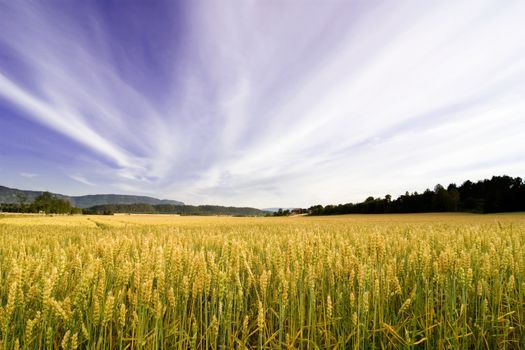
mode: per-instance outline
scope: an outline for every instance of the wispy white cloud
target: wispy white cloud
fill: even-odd
[[[80,119],[74,112],[66,107],[63,109],[51,106],[47,103],[40,100],[25,91],[0,73],[0,93],[5,98],[27,112],[34,118],[46,125],[101,153],[103,155],[115,161],[117,165],[125,167],[131,165],[125,152],[115,147],[111,142],[95,132],[84,123]]]
[[[39,174],[26,172],[20,172],[20,176],[24,177],[25,178],[34,178],[39,176]]]
[[[10,17],[0,15],[0,32],[13,34],[0,36],[0,46],[8,47],[31,73],[28,78],[0,66],[0,97],[26,113],[28,117],[82,144],[104,162],[71,165],[69,173],[81,173],[114,189],[170,197],[188,202],[264,206],[300,206],[361,200],[370,195],[399,194],[407,190],[420,190],[439,182],[459,181],[506,173],[514,176],[525,171],[525,143],[522,139],[525,132],[525,27],[521,13],[525,13],[525,2],[484,0],[478,1],[420,3],[411,1],[385,2],[278,2],[256,1],[237,3],[190,2],[184,12],[184,28],[171,29],[173,21],[166,21],[161,45],[153,49],[142,47],[144,41],[117,41],[111,31],[113,24],[102,21],[100,10],[88,8],[88,23],[76,24],[74,16],[63,18],[43,6],[20,4],[5,6]],[[172,39],[178,30],[183,38]],[[159,20],[145,16],[144,22]]]
[[[79,175],[68,175],[70,178],[76,181],[89,186],[95,186],[97,185],[87,179],[83,176]]]
[[[503,7],[491,1],[479,2],[417,4],[405,2],[371,8],[346,32],[331,32],[329,28],[338,28],[331,17],[320,11],[311,22],[309,13],[302,17],[309,25],[298,26],[303,32],[294,39],[285,40],[299,20],[276,25],[273,18],[260,17],[261,8],[257,7],[247,14],[253,24],[243,37],[219,21],[209,21],[203,35],[233,53],[213,62],[226,66],[212,69],[221,71],[232,66],[242,66],[242,71],[230,80],[248,81],[250,89],[232,90],[231,98],[223,97],[228,103],[227,120],[236,127],[225,129],[224,135],[230,146],[224,157],[211,166],[188,186],[175,187],[174,193],[182,193],[189,187],[192,197],[198,192],[203,200],[242,202],[249,196],[268,204],[302,205],[318,201],[323,203],[362,200],[369,194],[401,193],[408,189],[431,186],[438,181],[461,181],[469,177],[477,178],[524,169],[519,156],[525,149],[525,143],[519,138],[525,131],[523,98],[525,94],[525,62],[518,57],[524,53],[525,27],[517,14],[524,10],[523,4],[516,2]],[[257,44],[267,50],[247,51],[260,20],[267,30],[257,35]],[[294,66],[282,67],[285,61],[298,64],[313,57],[317,62],[304,67],[294,76]],[[208,10],[224,19],[235,10],[223,6]],[[233,143],[232,130],[239,130],[239,124],[245,127],[236,133],[243,142]],[[223,81],[217,89],[228,92],[231,82]],[[327,51],[316,50],[323,42],[312,42],[313,38],[322,38]],[[482,160],[499,166],[476,166]],[[502,155],[511,155],[506,162],[498,162]],[[280,15],[285,18],[292,14],[280,9]]]

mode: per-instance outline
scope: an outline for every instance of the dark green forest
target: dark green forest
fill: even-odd
[[[201,206],[185,205],[159,204],[160,205],[140,204],[110,204],[95,206],[82,210],[86,214],[101,214],[110,215],[114,213],[147,214],[167,214],[190,215],[200,215],[204,216],[209,215],[249,216],[261,216],[265,214],[265,212],[254,208],[242,207],[229,207],[210,205],[199,205]]]
[[[368,197],[364,202],[322,206],[318,205],[310,207],[307,212],[311,215],[332,215],[358,213],[364,214],[383,213],[412,213],[435,212],[462,212],[487,213],[525,211],[525,184],[520,177],[498,176],[475,182],[468,180],[459,186],[450,183],[446,188],[438,183],[433,190],[428,189],[422,193],[406,193],[393,200],[391,196],[387,195],[383,198]]]
[[[69,201],[61,198],[49,192],[44,192],[39,195],[30,203],[28,197],[22,193],[17,195],[17,199],[18,203],[8,203],[0,204],[0,211],[6,212],[29,213],[63,214],[82,214],[82,209],[73,207]]]

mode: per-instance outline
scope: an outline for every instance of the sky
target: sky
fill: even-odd
[[[320,0],[146,1],[0,1],[0,185],[75,195],[102,193],[138,194],[178,200],[191,204],[213,204],[260,207],[301,207],[362,201],[369,196],[399,195],[407,191],[422,191],[435,185],[489,178],[494,175],[525,176],[525,0],[430,1]]]

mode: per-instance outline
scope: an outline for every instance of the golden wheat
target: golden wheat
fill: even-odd
[[[166,216],[0,217],[0,347],[6,349],[75,348],[173,348],[177,349],[262,348],[336,348],[340,349],[383,348],[517,348],[525,342],[525,215],[400,215],[276,218],[195,218]]]

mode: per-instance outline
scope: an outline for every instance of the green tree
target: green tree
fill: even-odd
[[[32,211],[37,212],[41,211],[47,213],[47,214],[52,213],[71,213],[72,207],[69,201],[58,198],[54,195],[48,192],[44,192],[36,198],[31,207]]]
[[[27,195],[24,193],[17,193],[16,196],[20,209],[19,211],[21,212],[24,211],[25,205],[28,199]]]

